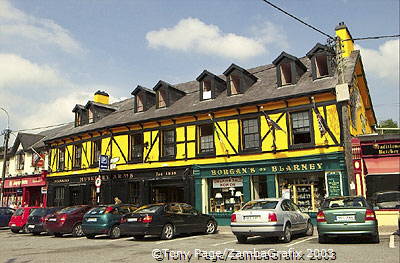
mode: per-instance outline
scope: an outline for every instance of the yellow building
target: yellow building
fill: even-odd
[[[50,146],[50,168],[48,195],[49,205],[66,205],[96,202],[97,197],[94,182],[99,176],[102,180],[98,201],[109,204],[116,195],[124,202],[144,204],[154,202],[179,201],[190,203],[203,212],[213,213],[221,224],[246,201],[256,198],[283,196],[293,199],[303,210],[311,212],[318,210],[319,201],[325,196],[352,194],[354,182],[351,155],[351,136],[371,133],[376,122],[359,52],[348,46],[343,54],[343,74],[338,76],[334,50],[328,46],[317,44],[303,57],[299,58],[283,52],[270,64],[248,69],[233,64],[221,75],[216,75],[205,70],[194,81],[173,85],[161,80],[151,89],[139,86],[132,92],[133,98],[112,104],[108,104],[108,95],[104,92],[97,92],[93,101],[74,107],[75,124],[46,141]],[[344,24],[336,29],[341,38],[346,38],[350,35]]]

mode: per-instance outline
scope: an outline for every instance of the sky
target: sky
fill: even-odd
[[[160,79],[173,84],[193,80],[205,69],[218,75],[223,73],[233,62],[244,68],[249,68],[269,64],[283,51],[298,57],[304,56],[318,42],[326,44],[326,37],[272,8],[261,0],[110,0],[0,0],[0,107],[6,109],[10,116],[10,128],[15,131],[74,121],[72,110],[75,104],[86,104],[98,89],[109,93],[112,102],[128,98],[138,84],[152,89]],[[359,37],[399,34],[399,0],[383,0],[379,1],[365,0],[308,1],[298,0],[284,1],[270,0],[275,4],[332,36],[339,22],[344,21],[354,38]],[[399,121],[399,37],[378,40],[356,41],[357,47],[361,53],[374,109],[378,120],[393,119]],[[0,131],[7,127],[6,114],[0,110]]]

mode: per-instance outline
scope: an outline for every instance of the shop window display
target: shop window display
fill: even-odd
[[[225,177],[227,178],[210,179],[209,184],[210,188],[209,197],[209,204],[210,212],[233,212],[238,210],[242,207],[243,203],[243,181],[242,177]]]
[[[307,212],[313,212],[318,210],[322,201],[326,194],[324,174],[322,173],[316,173],[318,174],[306,175],[285,175],[279,176],[279,191],[281,197],[293,200],[293,202],[299,206],[300,210]]]

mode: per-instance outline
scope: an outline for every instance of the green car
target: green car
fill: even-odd
[[[326,243],[329,237],[344,236],[367,236],[374,243],[379,243],[379,239],[378,224],[375,213],[364,197],[360,196],[343,196],[339,197],[334,197],[325,199],[322,204],[320,210],[317,215],[317,227],[319,238],[319,243]]]
[[[95,207],[88,211],[84,216],[82,223],[82,228],[83,232],[88,239],[93,239],[97,235],[101,235],[105,234],[112,238],[119,238],[121,233],[119,226],[121,217],[136,210],[138,207],[134,205],[126,204],[119,204],[115,205],[103,205]]]

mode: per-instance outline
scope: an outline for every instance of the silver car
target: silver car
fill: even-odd
[[[266,199],[261,199],[248,202],[238,211],[232,214],[231,219],[231,228],[239,243],[245,243],[248,237],[256,236],[271,237],[279,237],[284,242],[290,242],[293,234],[303,233],[309,236],[313,235],[313,227],[309,215],[300,211],[299,207],[290,200],[279,198],[268,198]]]

